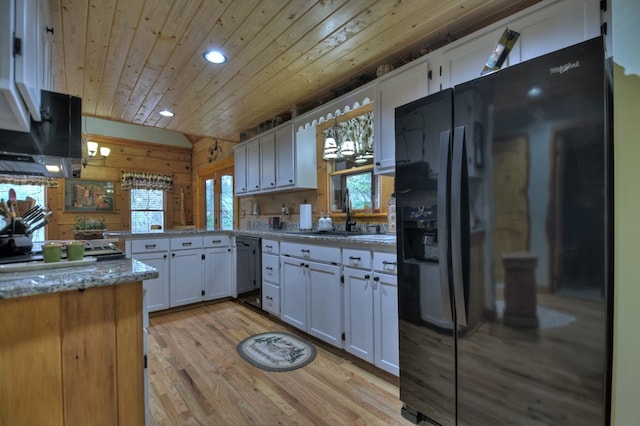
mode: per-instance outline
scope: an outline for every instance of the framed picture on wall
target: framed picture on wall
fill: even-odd
[[[101,181],[74,179],[66,179],[65,184],[64,211],[73,211],[84,212],[89,211],[114,212],[114,183],[109,181]]]

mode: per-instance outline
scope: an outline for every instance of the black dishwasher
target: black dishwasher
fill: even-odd
[[[261,309],[261,242],[260,238],[242,236],[236,237],[236,256],[237,298],[243,302],[255,307]]]

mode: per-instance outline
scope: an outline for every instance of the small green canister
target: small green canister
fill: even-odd
[[[84,242],[78,241],[73,241],[66,244],[67,260],[70,261],[74,261],[83,260],[85,250],[85,246]]]
[[[61,244],[56,242],[47,242],[42,246],[43,258],[45,263],[59,262],[61,259]]]

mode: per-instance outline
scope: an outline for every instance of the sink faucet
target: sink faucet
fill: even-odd
[[[351,221],[351,205],[349,191],[346,187],[345,191],[343,211],[347,212],[346,213],[345,231],[347,232],[351,232],[353,226],[357,224],[356,223]]]

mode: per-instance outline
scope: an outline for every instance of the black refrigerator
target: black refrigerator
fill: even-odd
[[[599,37],[510,67],[398,107],[395,120],[398,281],[400,353],[400,396],[403,416],[416,423],[423,421],[440,425],[609,425],[610,405],[612,305],[611,194],[610,100],[603,39]]]

